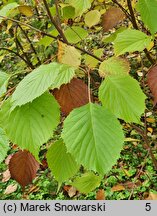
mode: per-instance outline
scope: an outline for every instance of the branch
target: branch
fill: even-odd
[[[58,0],[55,0],[55,4],[57,16],[58,25],[60,26],[61,29],[61,23],[59,11]]]
[[[128,8],[130,12],[132,20],[131,22],[132,22],[133,27],[137,30],[139,30],[136,20],[134,12],[132,7],[131,0],[127,0]],[[144,51],[146,55],[146,56],[151,63],[154,64],[155,64],[155,61],[151,56],[147,49],[145,47]]]
[[[142,136],[142,137],[148,149],[149,154],[152,159],[154,166],[155,170],[157,170],[157,161],[153,153],[147,137],[147,127],[146,123],[147,125],[146,121],[146,117],[145,116],[145,120],[144,125],[145,123],[144,128],[145,126],[144,131],[140,128],[137,126],[133,124],[130,125]]]
[[[41,62],[35,49],[32,43],[27,34],[22,27],[18,24],[19,27],[25,36],[28,42],[29,43],[32,50],[35,54],[40,65],[41,65]]]
[[[129,0],[127,0],[128,8],[129,9],[132,21],[133,27],[138,30],[138,27],[135,16],[132,6],[131,1]]]
[[[0,18],[5,18],[3,19],[11,20],[11,21],[21,25],[24,26],[28,27],[28,28],[40,33],[43,35],[47,36],[56,40],[59,40],[57,39],[59,38],[48,33],[34,27],[30,25],[14,19],[8,17],[2,16],[0,14]],[[69,43],[66,45],[70,45],[73,46],[77,49],[84,53],[89,55],[101,62],[104,60],[98,57],[92,53],[84,49],[77,46],[78,45],[70,44]],[[64,42],[62,39],[58,39],[61,41]]]
[[[56,22],[52,15],[51,14],[48,4],[46,0],[43,0],[43,2],[45,6],[47,13],[47,14],[50,19],[52,23],[55,27],[59,33],[61,37],[62,38],[64,43],[68,44],[68,42],[61,28]]]
[[[123,6],[116,0],[112,0],[112,2],[116,4],[125,14],[130,21],[132,22],[132,17],[131,16]]]
[[[20,58],[27,64],[29,63],[24,59],[26,58],[24,58],[18,53],[14,51],[7,48],[1,47],[0,46],[0,50],[5,50],[9,52],[14,54]]]

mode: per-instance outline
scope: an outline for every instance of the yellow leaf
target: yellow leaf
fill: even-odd
[[[153,118],[146,118],[146,121],[150,123],[155,123],[155,119]]]
[[[122,168],[123,171],[128,177],[132,176],[130,174],[126,169]]]
[[[9,29],[12,27],[13,23],[11,20],[8,20],[7,24],[7,28],[6,32],[9,33]]]
[[[153,48],[154,44],[154,42],[152,40],[148,46],[147,47],[148,52],[149,51]]]
[[[149,127],[149,128],[146,129],[151,133],[153,132],[153,129]]]
[[[125,190],[125,187],[123,185],[119,184],[114,186],[113,186],[111,190],[113,192],[121,191]]]
[[[150,192],[148,198],[147,196],[146,200],[157,200],[157,193]]]
[[[130,138],[129,136],[129,138],[125,138],[125,140],[123,141],[130,142],[141,141],[138,139]]]
[[[24,6],[19,6],[18,8],[20,12],[21,13],[26,16],[29,17],[33,16],[33,11],[31,7],[26,5],[22,5]]]
[[[59,41],[58,44],[59,44],[58,47],[58,62],[72,66],[78,68],[81,63],[81,55],[79,51],[78,50],[77,51],[75,47],[71,46],[68,45]]]

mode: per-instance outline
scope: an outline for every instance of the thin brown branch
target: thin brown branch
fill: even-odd
[[[138,30],[138,27],[135,16],[132,6],[132,5],[130,0],[127,0],[127,3],[128,7],[131,17],[132,23],[134,28]]]
[[[55,27],[59,33],[61,38],[62,38],[64,43],[68,44],[68,42],[63,32],[61,27],[57,24],[55,20],[51,14],[48,4],[46,0],[43,0],[43,2],[45,6],[47,13],[48,16],[52,23]]]
[[[41,62],[35,49],[32,43],[27,34],[21,26],[21,25],[18,24],[19,28],[20,28],[24,35],[27,40],[27,41],[29,44],[32,50],[36,56],[37,59],[40,65],[41,65]]]
[[[11,53],[12,53],[17,56],[21,59],[27,64],[28,64],[27,60],[24,58],[18,53],[14,51],[7,48],[1,47],[0,46],[0,50],[5,50]]]
[[[142,137],[146,145],[149,152],[149,154],[152,160],[155,170],[157,170],[157,161],[153,153],[149,142],[147,136],[147,127],[146,123],[147,125],[146,121],[146,117],[145,116],[145,120],[144,125],[145,123],[144,128],[144,130],[143,130],[139,127],[133,124],[131,125]]]
[[[88,93],[89,103],[91,103],[91,96],[90,83],[91,83],[90,80],[90,70],[91,69],[87,68],[88,76]]]
[[[59,40],[57,39],[59,38],[48,33],[34,27],[30,25],[20,21],[7,17],[3,16],[0,15],[0,17],[8,20],[12,20],[11,21],[21,25],[21,26],[25,26],[32,30],[33,30],[40,33],[45,36],[47,36],[56,40]],[[104,60],[100,58],[95,55],[89,51],[86,50],[77,46],[77,45],[67,43],[72,46],[73,46],[77,49],[84,53],[85,54],[87,54],[91,56],[101,62]],[[58,39],[61,41],[64,42],[62,39]]]
[[[112,2],[116,4],[125,14],[128,19],[132,22],[132,20],[131,16],[125,8],[116,0],[112,0]]]
[[[132,22],[131,20],[133,27],[137,30],[139,30],[136,20],[136,19],[132,6],[131,0],[127,0],[128,8],[131,15],[131,16]],[[144,51],[148,60],[153,64],[155,64],[155,61],[151,56],[147,49],[145,47]]]
[[[55,4],[57,17],[57,22],[61,29],[61,21],[59,11],[59,5],[58,0],[55,0]]]

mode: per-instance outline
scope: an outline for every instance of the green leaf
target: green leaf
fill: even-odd
[[[10,3],[2,7],[2,9],[0,11],[0,16],[4,16],[4,17],[8,16],[11,10],[19,6],[16,2],[12,2],[14,3]],[[0,24],[2,22],[3,18],[0,18]]]
[[[58,182],[61,183],[73,176],[78,171],[79,167],[75,161],[73,157],[70,153],[68,153],[65,145],[62,140],[60,140],[52,144],[48,150],[47,155],[47,159],[49,167]]]
[[[59,122],[60,118],[60,113],[59,106],[53,96],[48,93],[46,93],[41,96],[33,101],[32,103],[28,103],[20,107],[16,107],[10,114],[10,106],[9,102],[3,104],[1,113],[0,114],[0,120],[3,119],[3,127],[5,130],[7,135],[13,143],[17,144],[23,149],[28,149],[38,160],[38,155],[40,146],[44,143],[48,141],[48,139],[52,137],[52,132],[57,126]]]
[[[73,186],[77,189],[82,193],[85,193],[86,194],[92,191],[97,187],[100,185],[101,181],[101,177],[94,174],[95,173],[89,172],[84,174],[80,177],[77,177],[72,184],[72,186]]]
[[[91,56],[87,54],[86,54],[82,57],[84,57],[86,65],[87,65],[91,68],[92,68],[96,67],[99,62],[100,61]],[[101,57],[103,54],[104,49],[100,48],[98,49],[93,51],[94,55],[95,55],[100,58],[101,58]]]
[[[46,65],[42,65],[36,69],[28,75],[20,82],[12,96],[13,107],[20,106],[32,101],[36,98],[42,95],[45,91],[52,86],[54,87],[52,88],[58,88],[63,84],[70,82],[70,80],[74,77],[75,73],[74,68],[70,67],[70,66],[54,62]]]
[[[128,74],[130,69],[129,63],[126,59],[117,57],[112,57],[108,59],[103,61],[100,65],[99,70],[99,74],[102,78],[103,77],[111,75],[117,75]]]
[[[63,18],[66,19],[74,18],[75,14],[75,8],[71,6],[66,6],[62,8],[62,10]]]
[[[66,38],[67,38],[67,39],[69,43],[73,43],[75,44],[86,38],[88,36],[88,32],[84,29],[78,26],[72,26],[74,27],[67,28],[64,33]]]
[[[51,85],[51,89],[57,88],[61,88],[59,87],[63,84],[66,84],[70,82],[73,77],[75,76],[75,72],[74,67],[71,67],[67,65],[63,64],[61,64],[60,69],[58,75],[55,79],[54,83]]]
[[[119,122],[114,115],[107,110],[100,106],[95,104],[89,103],[89,104],[73,110],[65,120],[62,135],[64,141],[68,151],[72,154],[78,163],[82,165],[91,170],[96,171],[102,174],[107,173],[116,162],[120,154],[122,147],[124,139],[122,130],[121,126]]]
[[[88,12],[85,16],[85,24],[90,28],[93,26],[97,25],[99,23],[101,16],[100,12],[97,10],[92,10]]]
[[[9,149],[9,140],[4,131],[1,127],[0,130],[0,163],[4,160],[7,154],[7,152]]]
[[[144,114],[145,106],[145,101],[146,97],[144,93],[142,91],[137,81],[131,77],[127,75],[123,75],[121,76],[114,76],[106,77],[106,78],[102,83],[99,89],[99,98],[105,108],[109,109],[112,113],[116,115],[117,118],[121,118],[127,122],[131,122],[140,123],[140,117],[143,112]]]
[[[91,7],[91,0],[84,0],[86,1],[82,0],[66,0],[66,3],[68,3],[75,8],[75,16],[81,16],[85,11]]]
[[[148,27],[152,34],[156,33],[157,31],[157,10],[156,12],[157,4],[157,0],[138,0],[138,2],[136,6],[138,7],[136,7],[138,11],[139,13],[140,11],[141,18],[145,25]]]
[[[41,38],[39,42],[37,43],[40,45],[46,46],[45,47],[45,48],[49,46],[54,40],[53,38],[46,36],[42,38]]]
[[[0,71],[0,97],[1,97],[6,93],[7,89],[8,82],[10,77],[7,73]]]
[[[152,37],[148,36],[142,32],[137,30],[128,29],[118,34],[114,42],[115,43],[114,46],[116,56],[122,55],[123,54],[127,52],[142,51],[147,47],[148,47],[151,42],[151,38]]]
[[[120,28],[115,31],[115,32],[108,36],[106,36],[103,38],[103,42],[105,43],[109,43],[114,42],[114,41],[119,33],[120,33],[127,29],[126,27],[120,27]]]

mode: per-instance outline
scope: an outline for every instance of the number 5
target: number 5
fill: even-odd
[[[151,209],[151,203],[146,203],[145,208],[146,211],[150,211]]]

